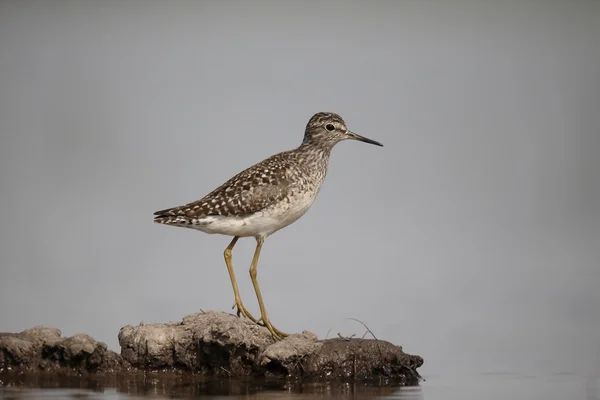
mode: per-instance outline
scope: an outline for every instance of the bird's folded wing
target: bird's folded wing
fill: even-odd
[[[200,200],[176,207],[155,212],[155,219],[181,216],[191,219],[214,215],[225,216],[245,216],[261,211],[278,202],[283,201],[289,195],[292,184],[289,178],[290,166],[270,158],[241,172]]]

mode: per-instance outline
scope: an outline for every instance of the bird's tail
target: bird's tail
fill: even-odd
[[[185,215],[182,215],[179,211],[179,207],[175,207],[154,212],[154,223],[165,224],[169,225],[186,223],[187,219]]]

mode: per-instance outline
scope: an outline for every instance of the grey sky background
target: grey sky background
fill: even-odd
[[[341,113],[351,130],[384,143],[383,148],[347,141],[335,147],[327,179],[313,208],[300,220],[266,240],[257,274],[273,324],[285,332],[313,331],[320,336],[364,332],[364,327],[343,318],[359,318],[377,335],[425,358],[423,374],[499,371],[587,374],[600,358],[600,112],[600,1],[508,1],[248,2],[220,1],[0,1],[0,206],[3,212],[0,228],[0,331],[18,331],[41,324],[60,328],[65,335],[86,332],[118,352],[117,332],[122,325],[175,320],[198,310],[230,310],[233,296],[222,254],[230,238],[152,224],[152,212],[198,199],[239,171],[272,154],[299,145],[307,121],[317,110]],[[247,272],[255,242],[247,238],[236,245],[233,260],[245,305],[257,315],[258,308]]]

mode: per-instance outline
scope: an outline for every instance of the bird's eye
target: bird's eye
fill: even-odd
[[[326,127],[327,131],[334,131],[335,128],[334,125],[330,124],[328,124],[324,127]]]

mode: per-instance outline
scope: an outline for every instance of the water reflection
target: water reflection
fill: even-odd
[[[0,375],[0,400],[42,400],[67,399],[110,400],[194,398],[226,399],[287,399],[298,398],[359,399],[382,398],[402,400],[466,400],[475,399],[498,400],[514,399],[575,400],[600,400],[600,376],[596,373],[586,376],[560,372],[547,374],[494,372],[467,375],[453,374],[426,376],[427,380],[417,387],[380,386],[360,384],[322,384],[259,380],[217,380],[200,377],[161,376],[140,374],[111,377],[94,376],[86,378],[37,375],[7,377]]]
[[[204,377],[159,376],[146,374],[136,374],[115,376],[61,377],[53,375],[35,374],[33,375],[7,376],[0,379],[0,398],[9,400],[74,399],[94,399],[171,398],[245,398],[269,398],[282,399],[303,397],[332,399],[339,398],[364,399],[368,398],[423,399],[420,387],[405,388],[397,386],[348,383],[314,383],[288,382],[280,380],[236,379],[221,379],[217,380]]]

